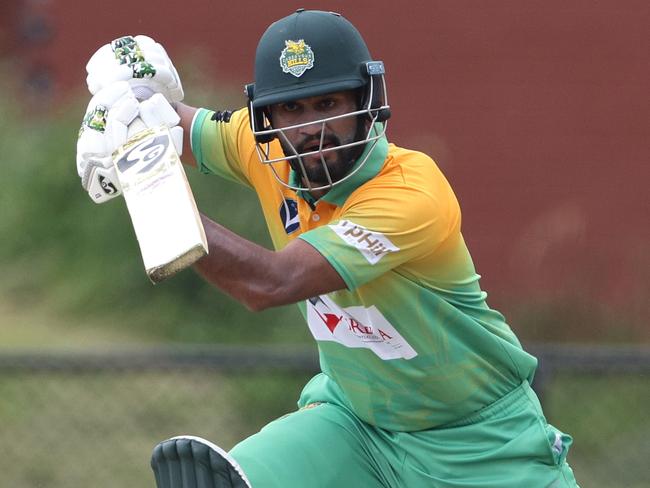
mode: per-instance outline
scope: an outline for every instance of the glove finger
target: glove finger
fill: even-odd
[[[153,82],[166,88],[167,86],[179,84],[174,77],[174,73],[170,70],[168,65],[163,57],[156,55],[147,55],[145,62],[152,66],[155,73],[149,75],[146,71],[141,69],[134,71],[134,79],[136,74],[142,78],[150,79]],[[141,76],[140,73],[144,73]]]
[[[85,171],[89,159],[95,156],[105,156],[109,154],[106,138],[103,133],[97,131],[85,129],[82,133],[77,142],[77,167],[79,176],[82,177]]]
[[[157,83],[161,86],[162,90],[170,101],[179,101],[184,98],[184,94],[178,73],[167,53],[162,45],[154,42],[151,46],[147,46],[144,51],[146,61],[152,64],[156,69],[156,73],[153,81]]]
[[[123,36],[103,46],[95,52],[86,65],[87,74],[86,81],[90,92],[94,95],[98,94],[102,88],[117,81],[128,81],[133,87],[147,86],[152,91],[161,92],[171,101],[179,101],[183,99],[184,94],[178,74],[164,48],[150,37],[143,35],[133,36]],[[145,99],[149,96],[145,93],[140,93],[137,98]]]
[[[182,87],[180,83],[172,87],[168,87],[166,93],[166,97],[169,101],[174,102],[181,102],[184,98],[184,92]]]
[[[109,109],[121,98],[131,93],[129,83],[125,81],[118,81],[109,84],[100,90],[97,94],[93,96],[88,106],[89,110],[98,105],[102,105]]]
[[[82,171],[84,160],[88,155],[106,155],[111,153],[116,146],[123,143],[124,135],[124,129],[113,121],[124,121],[121,125],[127,125],[138,115],[138,103],[130,90],[128,83],[122,82],[105,88],[92,98],[82,122],[78,137],[77,146],[78,170]]]
[[[86,70],[88,74],[86,80],[90,92],[95,94],[104,86],[115,81],[125,81],[129,80],[134,76],[133,65],[139,61],[144,55],[138,45],[133,46],[133,39],[128,36],[123,36],[103,46],[95,52],[86,65]]]
[[[171,72],[172,78],[173,83],[168,86],[168,99],[173,102],[177,102],[183,100],[184,96],[184,93],[181,81],[178,73],[174,65],[170,62],[168,65]],[[166,59],[170,61],[170,59],[165,52]],[[160,47],[162,48],[164,53],[164,48]]]
[[[171,128],[179,124],[180,120],[179,116],[162,94],[158,93],[141,103],[139,109],[141,118],[148,127],[152,127],[160,125],[164,125]]]
[[[128,138],[128,129],[126,124],[115,118],[111,118],[109,115],[105,135],[107,151],[107,154],[112,154],[115,150],[126,142]]]
[[[86,70],[88,74],[86,80],[89,91],[94,95],[105,85],[104,74],[107,70],[107,66],[115,68],[117,67],[117,61],[112,50],[110,45],[106,44],[97,50],[91,57],[86,66]]]
[[[137,42],[141,49],[145,49],[155,45],[157,44],[155,40],[152,38],[148,36],[144,35],[138,35],[134,36],[135,41]]]
[[[179,126],[174,127],[170,128],[170,132],[173,143],[177,153],[180,157],[182,155],[183,147],[183,128]]]
[[[104,157],[109,155],[118,147],[126,141],[126,128],[138,114],[138,104],[127,82],[120,82],[109,86],[103,89],[91,99],[80,129],[77,145],[77,167],[79,175],[82,176],[88,163],[88,159],[92,157]]]
[[[139,103],[130,89],[130,90],[117,100],[116,100],[108,112],[107,123],[111,118],[119,121],[126,125],[130,124],[138,114],[139,110]]]
[[[91,71],[105,65],[107,61],[111,61],[115,62],[115,56],[110,44],[105,44],[98,49],[91,57],[87,63],[86,68],[87,72]]]
[[[131,66],[125,64],[123,65],[116,65],[109,68],[98,69],[89,74],[86,79],[87,84],[90,92],[95,94],[99,92],[101,88],[116,82],[125,81],[125,82],[131,79],[133,75],[133,71]]]

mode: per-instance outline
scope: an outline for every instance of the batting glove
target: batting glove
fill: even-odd
[[[77,143],[77,169],[83,187],[96,203],[102,203],[119,195],[121,190],[112,161],[112,152],[120,145],[126,141],[127,127],[137,116],[139,112],[138,103],[127,82],[119,82],[106,87],[93,96],[89,103],[80,128]]]
[[[164,48],[150,37],[142,35],[135,36],[123,36],[103,46],[93,54],[86,66],[88,90],[94,95],[107,86],[117,81],[127,81],[131,86],[136,97],[140,100],[148,99],[153,93],[160,93],[170,102],[177,102],[182,100],[184,96],[182,85],[176,69],[172,63]]]
[[[171,105],[162,94],[156,93],[146,100],[141,102],[139,106],[139,113],[140,119],[146,128],[153,127],[164,126],[169,129],[174,146],[178,155],[181,156],[183,147],[183,128],[179,125],[180,121],[180,117]],[[128,130],[128,137],[131,137],[136,132],[133,126],[136,124],[132,123]]]
[[[132,136],[144,129],[163,125],[169,128],[178,155],[182,154],[183,129],[178,125],[180,118],[162,94],[156,94],[139,104],[127,81],[119,81],[101,90],[91,99],[82,122],[77,143],[77,169],[82,186],[96,203],[103,203],[121,194],[121,187],[113,162],[112,153]]]

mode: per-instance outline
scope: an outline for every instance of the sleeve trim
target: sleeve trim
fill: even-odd
[[[334,255],[327,252],[323,247],[318,245],[318,239],[312,239],[309,233],[305,233],[298,237],[309,244],[317,250],[332,266],[339,274],[344,281],[348,290],[352,291],[358,287],[358,284],[353,277]]]
[[[201,131],[205,118],[212,112],[202,107],[195,112],[190,129],[190,146],[195,159],[201,171],[205,171],[205,167],[203,161],[203,155],[200,141],[201,137]]]

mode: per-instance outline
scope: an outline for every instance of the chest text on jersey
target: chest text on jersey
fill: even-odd
[[[364,348],[369,349],[383,360],[402,359],[412,359],[417,353],[375,306],[370,307],[356,306],[342,308],[325,295],[307,300],[307,316],[309,328],[316,340],[337,342],[349,348]]]

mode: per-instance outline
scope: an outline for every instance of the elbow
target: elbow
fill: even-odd
[[[256,299],[254,300],[247,300],[243,302],[244,306],[251,312],[261,312],[273,306],[266,302]]]
[[[253,290],[249,290],[249,293],[241,300],[243,304],[249,311],[256,312],[260,312],[270,308],[291,304],[298,302],[300,298],[288,287],[286,283],[276,286],[266,283],[265,286],[260,287]]]
[[[232,294],[231,296],[241,303],[248,311],[255,312],[259,312],[271,307],[272,306],[267,295],[255,290],[248,289],[242,294]]]

